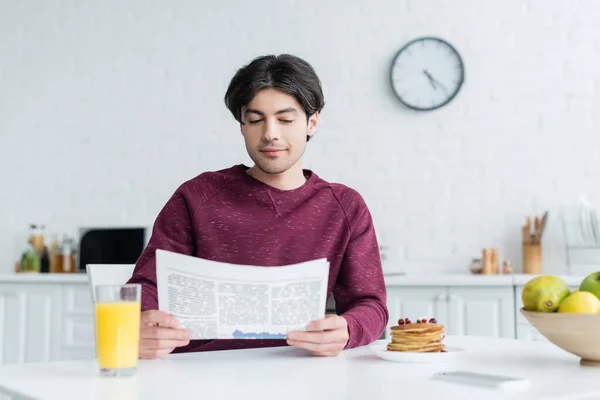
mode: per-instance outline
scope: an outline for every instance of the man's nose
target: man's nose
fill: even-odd
[[[263,138],[267,141],[277,140],[279,139],[281,134],[279,125],[278,124],[276,119],[274,120],[267,120],[265,124],[264,125]]]

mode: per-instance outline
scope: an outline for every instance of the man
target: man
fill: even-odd
[[[140,341],[140,358],[157,358],[172,352],[204,351],[290,345],[320,356],[336,356],[344,349],[370,344],[381,336],[388,321],[386,294],[378,245],[370,213],[361,196],[354,190],[340,184],[327,183],[313,172],[302,168],[302,157],[309,140],[316,133],[320,111],[325,107],[321,84],[311,65],[299,58],[289,55],[259,57],[238,71],[232,79],[225,96],[225,104],[239,123],[247,151],[254,163],[251,168],[241,164],[215,172],[205,172],[182,184],[175,192],[158,215],[147,247],[138,260],[130,283],[142,283],[142,307]],[[327,296],[334,295],[337,314],[309,323],[306,331],[289,333],[287,339],[269,340],[190,340],[186,331],[177,328],[175,317],[158,311],[155,263],[155,249],[162,249],[212,260],[230,263],[274,267],[327,257],[330,267]]]

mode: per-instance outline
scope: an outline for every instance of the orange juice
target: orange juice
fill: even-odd
[[[140,306],[140,302],[126,301],[121,302],[96,303],[96,336],[98,361],[101,368],[110,369],[131,368],[136,366],[139,352]]]

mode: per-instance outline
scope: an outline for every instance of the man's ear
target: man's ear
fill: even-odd
[[[313,115],[309,117],[308,124],[308,129],[307,134],[308,136],[312,136],[316,133],[318,124],[319,116],[319,115],[318,111],[313,114]]]

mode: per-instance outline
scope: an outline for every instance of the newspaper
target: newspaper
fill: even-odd
[[[192,339],[284,339],[291,330],[303,330],[310,321],[324,318],[329,271],[329,264],[325,258],[292,265],[271,267],[239,265],[213,261],[156,249],[156,267],[159,310],[175,316],[180,323],[180,327],[189,331]]]

